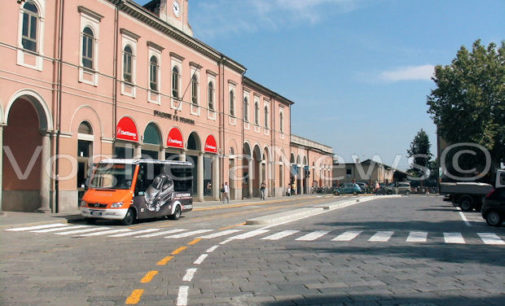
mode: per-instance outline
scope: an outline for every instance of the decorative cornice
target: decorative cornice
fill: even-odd
[[[215,77],[217,76],[217,73],[211,70],[208,69],[207,68],[206,73],[211,75]]]
[[[202,66],[196,63],[191,61],[189,64],[190,66],[195,68],[199,70],[203,67]]]
[[[128,36],[138,41],[140,37],[140,36],[124,28],[121,28],[120,31],[121,34]]]
[[[99,21],[101,21],[101,20],[104,16],[93,11],[84,7],[85,6],[78,6],[78,11],[79,13],[83,13]]]
[[[165,48],[153,42],[149,41],[147,41],[147,46],[155,49],[161,52],[165,49]]]
[[[258,83],[249,78],[244,76],[243,79],[244,85],[261,92],[265,95],[268,96],[272,99],[274,99],[288,106],[290,106],[294,104],[292,101],[269,89]]]
[[[184,57],[177,54],[178,53],[171,52],[169,53],[171,57],[175,58],[182,62],[182,60],[183,62],[185,58]]]
[[[128,0],[118,4],[118,8],[125,13],[129,15],[170,37],[191,48],[205,56],[217,62],[222,62],[231,69],[240,74],[245,74],[246,68],[237,62],[231,59],[226,57],[221,53],[197,39],[188,35],[159,18],[136,3]],[[117,0],[108,0],[108,1],[116,4]]]

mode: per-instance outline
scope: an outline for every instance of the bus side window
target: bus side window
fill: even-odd
[[[505,184],[505,172],[501,172],[503,173],[500,173],[500,185],[504,186]]]
[[[135,189],[135,196],[143,196],[146,188],[144,184],[145,182],[145,177],[146,173],[145,164],[139,164],[140,169],[138,174],[137,181]]]

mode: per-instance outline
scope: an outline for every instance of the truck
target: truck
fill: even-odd
[[[483,198],[495,188],[505,187],[505,169],[496,170],[496,177],[494,185],[480,182],[441,182],[440,185],[439,191],[441,195],[445,195],[454,205],[460,207],[464,211],[470,211],[474,209],[480,212]]]

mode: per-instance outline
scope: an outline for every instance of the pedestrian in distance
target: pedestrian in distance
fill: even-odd
[[[229,191],[230,193],[229,187],[227,182],[225,182],[221,189],[222,195],[222,201],[224,205],[225,201],[227,202],[225,203],[229,203],[230,202],[229,197]]]
[[[264,200],[266,199],[266,184],[263,182],[261,185],[260,189],[261,199]]]

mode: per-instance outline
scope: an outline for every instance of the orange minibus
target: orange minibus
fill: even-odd
[[[170,216],[177,221],[183,212],[191,211],[193,207],[192,194],[192,170],[193,166],[190,162],[152,160],[148,159],[106,159],[96,165],[81,203],[81,214],[88,223],[93,223],[98,219],[120,220],[124,225],[129,225],[138,220]]]

